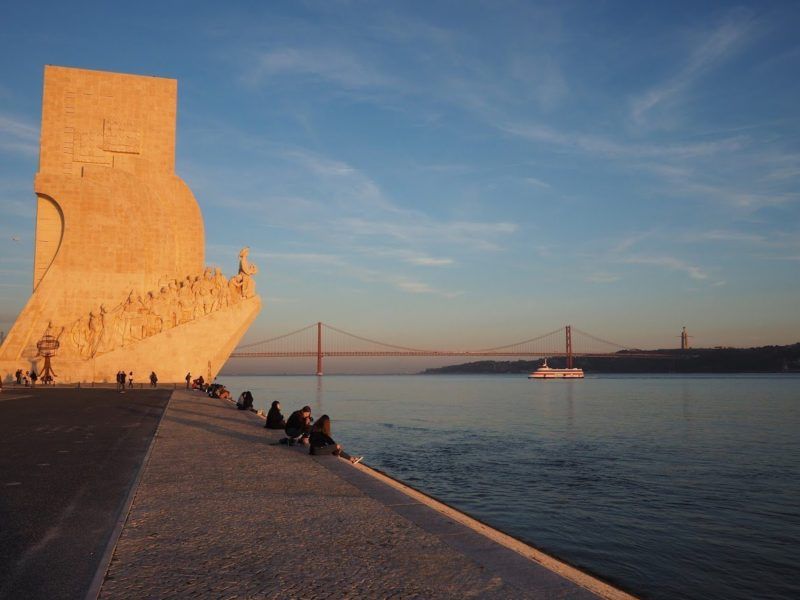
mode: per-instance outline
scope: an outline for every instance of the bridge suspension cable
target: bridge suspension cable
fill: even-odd
[[[509,344],[474,350],[443,350],[425,349],[388,343],[349,332],[324,323],[318,322],[296,330],[264,340],[238,346],[231,355],[231,358],[278,357],[288,358],[317,357],[317,374],[322,374],[323,357],[456,357],[534,357],[565,356],[569,365],[573,356],[614,356],[606,350],[600,352],[587,348],[573,351],[572,332],[595,343],[621,350],[630,350],[625,346],[609,341],[569,326],[563,327],[544,334]],[[372,347],[353,345],[353,340]]]
[[[322,326],[325,328],[355,339],[366,342],[393,349],[411,352],[429,352],[429,350],[413,348],[386,343],[354,334],[337,328],[333,326],[322,323]]]
[[[476,352],[497,352],[511,348],[532,343],[560,333],[565,329],[563,327],[553,331],[536,337],[506,345],[483,349]]]
[[[630,348],[598,337],[583,331],[577,328],[572,327],[572,331],[588,338],[599,343],[600,343],[617,348],[620,350],[628,350],[632,348]]]
[[[237,347],[235,351],[243,350],[266,344],[287,338],[306,331],[311,329],[317,326],[317,324],[312,324],[308,326],[298,329],[294,331],[261,341],[243,345]]]

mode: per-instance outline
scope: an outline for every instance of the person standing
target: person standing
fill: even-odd
[[[150,379],[151,385],[154,388],[158,387],[157,386],[158,378],[155,372],[153,370],[150,375]]]
[[[129,372],[128,377],[128,386],[129,388],[133,388],[134,384],[134,381],[133,372]]]
[[[190,371],[189,373],[188,371],[185,377],[186,387],[187,390],[190,389],[191,375]]]
[[[35,371],[35,370],[32,369],[30,373],[31,385],[31,387],[34,387],[38,378],[38,376]]]

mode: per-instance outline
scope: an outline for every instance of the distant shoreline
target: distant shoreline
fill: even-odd
[[[584,369],[587,373],[614,374],[735,374],[800,373],[800,343],[784,346],[770,346],[755,348],[703,348],[684,350],[667,349],[647,351],[636,351],[637,357],[625,356],[630,352],[622,351],[611,357],[575,357],[573,366]],[[541,359],[509,361],[479,361],[427,369],[421,374],[516,374],[529,373],[541,365]],[[556,369],[566,367],[564,356],[548,358],[548,364]]]

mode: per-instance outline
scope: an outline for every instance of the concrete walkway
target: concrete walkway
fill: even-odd
[[[355,467],[336,457],[313,457],[296,449],[274,444],[281,433],[264,430],[254,415],[236,410],[231,404],[181,390],[173,394],[99,595],[102,599],[190,597],[217,598],[596,598],[586,587],[610,597],[627,597],[589,577],[577,584],[493,539],[425,504],[423,496],[414,497],[371,475],[371,469]]]

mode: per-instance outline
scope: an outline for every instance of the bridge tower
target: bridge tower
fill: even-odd
[[[571,325],[567,325],[565,328],[566,342],[566,368],[573,368],[573,353],[572,344]]]
[[[317,354],[316,352],[317,359],[316,376],[323,376],[323,364],[322,341],[322,323],[318,321],[317,326]]]

